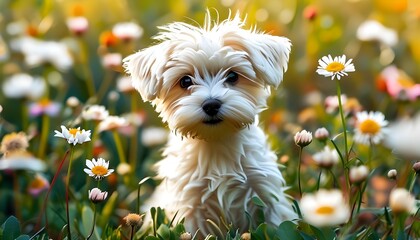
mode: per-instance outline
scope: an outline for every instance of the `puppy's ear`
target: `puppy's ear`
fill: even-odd
[[[164,68],[168,60],[168,47],[166,41],[159,44],[149,47],[131,55],[123,59],[123,65],[127,73],[131,76],[132,80],[132,84],[139,93],[144,101],[153,101],[157,97],[162,86],[163,78],[162,73],[163,75]]]
[[[246,38],[245,51],[247,51],[250,57],[250,60],[256,72],[257,76],[267,84],[275,88],[277,88],[282,81],[284,72],[286,72],[291,48],[290,40],[284,37],[274,36],[262,33],[251,32]]]

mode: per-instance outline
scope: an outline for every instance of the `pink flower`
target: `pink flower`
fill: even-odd
[[[420,84],[415,82],[403,71],[392,65],[385,68],[380,74],[380,78],[384,80],[387,93],[394,99],[415,101],[420,95]]]
[[[28,191],[31,195],[36,197],[37,196],[41,193],[46,190],[50,187],[50,185],[47,179],[43,176],[39,174],[36,174],[34,179],[30,182],[28,187]]]
[[[42,99],[37,102],[31,103],[29,107],[29,111],[31,116],[38,116],[44,114],[48,115],[49,116],[56,116],[59,112],[61,108],[61,104],[56,102],[54,102],[48,99]]]

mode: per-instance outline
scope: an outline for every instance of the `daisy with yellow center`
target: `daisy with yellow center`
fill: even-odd
[[[380,112],[370,112],[365,111],[356,113],[356,124],[354,140],[361,144],[370,145],[371,143],[378,144],[384,137],[384,132],[385,128],[388,124],[388,121],[385,120],[385,116]]]
[[[308,223],[317,227],[332,226],[342,224],[347,222],[350,216],[350,210],[348,205],[345,201],[342,194],[339,190],[328,190],[322,189],[314,194],[307,194],[303,196],[300,202],[300,208],[302,212],[304,220]]]
[[[113,172],[114,172],[114,169],[108,169],[109,165],[109,160],[108,162],[102,158],[98,158],[96,161],[94,158],[91,160],[86,159],[86,166],[89,168],[85,168],[84,171],[86,173],[91,177],[95,178],[96,180],[100,180],[108,176]]]
[[[70,145],[71,144],[76,145],[77,143],[80,144],[90,141],[91,132],[90,130],[86,131],[84,129],[80,130],[80,126],[79,128],[71,128],[67,129],[66,127],[62,125],[61,128],[62,131],[60,132],[56,130],[55,131],[55,137],[58,137],[66,139]]]
[[[330,55],[322,57],[318,62],[319,64],[317,71],[316,72],[321,75],[323,75],[326,77],[331,77],[332,81],[336,76],[338,80],[340,80],[342,76],[347,76],[349,71],[350,72],[354,72],[355,70],[354,66],[352,62],[352,58],[347,61],[346,60],[346,56],[344,55],[332,58],[331,55]]]

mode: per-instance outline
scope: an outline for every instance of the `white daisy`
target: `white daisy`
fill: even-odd
[[[354,72],[355,70],[354,66],[352,62],[352,59],[349,59],[346,63],[346,56],[344,55],[337,57],[332,58],[331,55],[327,55],[329,56],[325,56],[318,60],[319,65],[317,70],[316,71],[318,74],[323,75],[326,77],[332,77],[332,81],[336,76],[339,81],[342,76],[347,76],[349,71],[350,72]]]
[[[108,176],[113,172],[114,172],[114,169],[108,169],[109,165],[109,160],[108,162],[102,158],[98,158],[96,161],[94,158],[91,160],[86,159],[86,166],[89,168],[85,168],[84,171],[86,173],[91,177],[95,178],[96,180],[100,180]]]
[[[384,130],[388,123],[389,122],[385,120],[385,116],[380,112],[375,112],[371,111],[371,112],[364,111],[356,113],[356,123],[354,140],[361,144],[370,145],[370,143],[377,144],[384,138]]]
[[[77,128],[71,128],[67,129],[66,127],[62,125],[61,128],[62,131],[60,132],[56,130],[55,131],[56,134],[53,136],[66,139],[70,145],[71,144],[76,145],[77,143],[81,144],[85,142],[87,142],[91,140],[90,138],[91,132],[90,130],[86,131],[84,129],[80,130],[80,127],[76,129]]]
[[[342,193],[338,190],[328,190],[322,189],[314,194],[307,194],[303,196],[300,202],[300,208],[302,212],[304,220],[310,224],[319,227],[330,226],[334,226],[340,224],[346,223],[350,216],[349,206],[344,199]]]

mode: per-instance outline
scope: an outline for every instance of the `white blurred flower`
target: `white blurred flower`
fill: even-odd
[[[142,143],[146,146],[153,146],[162,144],[166,142],[168,138],[169,134],[168,130],[164,128],[156,127],[151,127],[143,129],[141,140],[142,138]]]
[[[339,106],[338,96],[336,95],[332,95],[334,96],[327,96],[324,101],[325,109],[327,113],[331,114],[338,110]],[[342,94],[341,97],[341,101],[343,106],[346,104],[347,100],[347,96],[344,94]]]
[[[14,51],[21,52],[25,58],[25,62],[28,66],[33,67],[40,65],[44,63],[49,63],[56,67],[57,69],[62,70],[66,70],[70,68],[73,64],[73,60],[70,54],[68,47],[64,43],[53,41],[44,41],[34,38],[25,36],[11,41],[11,47]]]
[[[355,141],[361,144],[368,145],[372,144],[377,144],[383,139],[385,135],[384,131],[389,122],[385,120],[385,116],[381,112],[377,111],[375,112],[371,111],[371,112],[364,111],[356,113],[356,122],[354,140]]]
[[[395,153],[407,157],[411,158],[420,159],[420,148],[418,143],[420,142],[420,112],[416,116],[408,118],[401,118],[396,121],[391,123],[388,127],[387,136],[384,140],[384,145],[391,149]]]
[[[98,203],[104,201],[106,198],[108,194],[105,190],[103,193],[99,188],[93,188],[93,189],[88,191],[88,195],[90,200],[94,203]]]
[[[11,98],[22,98],[27,97],[32,99],[36,99],[42,96],[46,89],[46,85],[45,81],[41,78],[37,77],[35,78],[27,74],[23,73],[20,73],[13,75],[4,81],[2,89],[5,96]]]
[[[112,32],[116,37],[125,41],[128,41],[140,38],[143,34],[143,29],[137,24],[133,22],[121,22],[123,23],[118,23],[113,26]]]
[[[359,166],[351,167],[349,173],[349,177],[351,182],[354,183],[358,183],[362,182],[366,179],[369,174],[369,170],[366,165],[361,165]]]
[[[123,163],[119,163],[119,165],[117,167],[116,172],[119,174],[117,175],[121,175],[123,176],[131,172],[132,170],[131,165],[127,163],[121,162]]]
[[[325,168],[329,168],[336,164],[339,160],[339,156],[338,152],[334,149],[329,148],[331,147],[325,146],[323,150],[314,154],[313,157],[314,161],[316,162],[318,166]]]
[[[103,56],[102,57],[102,65],[106,68],[110,69],[115,68],[121,66],[122,62],[122,55],[119,53],[108,53]]]
[[[119,128],[127,126],[128,124],[127,120],[124,118],[116,116],[109,116],[107,117],[99,123],[98,130],[99,132],[106,131],[110,131],[115,130]]]
[[[339,190],[328,190],[322,189],[317,192],[313,194],[306,194],[301,198],[300,203],[300,208],[302,212],[304,220],[310,224],[318,227],[331,226],[342,224],[347,222],[350,216],[350,212],[349,207],[344,198],[342,194]]]
[[[135,88],[133,87],[131,78],[126,76],[123,76],[117,79],[117,87],[118,91],[123,92],[131,92],[135,91]]]
[[[80,105],[80,102],[78,98],[74,96],[69,97],[66,101],[66,105],[69,107],[74,108]]]
[[[407,212],[405,213],[415,213],[417,210],[416,201],[413,195],[410,194],[406,189],[402,188],[397,188],[393,190],[392,190],[390,194],[389,203],[390,208],[391,208],[393,213],[395,214]]]
[[[304,147],[308,145],[312,142],[312,133],[308,131],[304,130],[301,131],[296,133],[294,137],[295,144],[301,147]]]
[[[371,41],[373,40],[378,41],[389,46],[393,46],[397,44],[398,42],[398,36],[396,31],[390,28],[387,28],[377,21],[373,20],[367,20],[360,25],[357,30],[357,37],[359,40],[366,41]]]
[[[78,17],[74,17],[68,18],[66,22],[68,27],[70,31],[77,35],[80,35],[84,33],[88,30],[89,24],[89,23],[86,17],[80,16],[76,16]]]
[[[55,135],[53,136],[63,138],[67,140],[69,144],[74,144],[72,145],[81,144],[90,141],[91,131],[92,130],[85,131],[84,129],[80,130],[80,127],[76,129],[77,128],[71,128],[67,129],[66,127],[62,125],[61,128],[62,131],[60,132],[56,130],[55,131]]]
[[[109,116],[109,113],[104,106],[100,105],[92,105],[87,107],[82,111],[81,115],[84,120],[90,120],[101,121],[105,119]]]
[[[114,172],[114,169],[109,169],[109,160],[108,162],[104,159],[99,157],[96,161],[94,158],[91,160],[86,159],[86,166],[89,168],[84,168],[84,172],[88,174],[91,177],[95,178],[96,180],[100,180],[108,176],[113,172]]]
[[[6,155],[3,155],[3,158],[0,159],[0,170],[25,170],[37,172],[45,171],[47,168],[47,166],[44,161],[34,157],[33,155],[25,150],[21,151],[18,151],[10,152]]]
[[[331,55],[327,55],[329,56],[325,56],[318,60],[319,65],[317,70],[315,71],[320,75],[322,75],[326,77],[331,77],[332,81],[336,76],[338,80],[340,80],[342,76],[347,76],[349,71],[350,72],[354,72],[355,70],[354,66],[352,62],[352,58],[346,61],[346,56],[344,55],[332,58]]]

